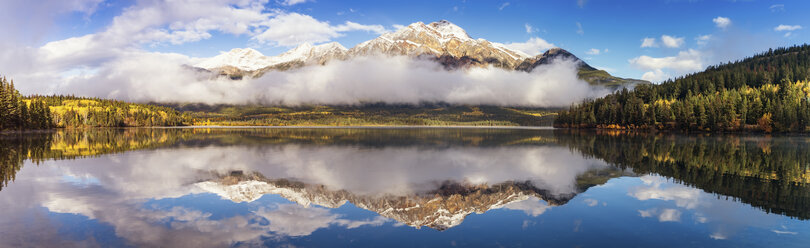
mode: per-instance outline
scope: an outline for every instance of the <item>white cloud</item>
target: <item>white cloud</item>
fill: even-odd
[[[282,0],[284,1],[280,1],[279,4],[287,6],[290,6],[303,3],[310,1],[311,0]]]
[[[774,31],[793,31],[797,30],[802,29],[802,26],[798,25],[787,25],[781,24],[774,28]]]
[[[345,24],[334,26],[324,21],[320,21],[310,16],[297,13],[281,13],[263,23],[266,27],[263,32],[251,38],[263,44],[270,44],[289,47],[305,43],[319,43],[329,41],[334,38],[343,36],[343,32],[354,31],[365,31],[377,33],[383,33],[387,31],[382,25],[365,25],[347,21]]]
[[[674,209],[669,208],[661,210],[655,208],[652,209],[642,210],[638,210],[640,216],[644,218],[648,218],[653,217],[657,215],[659,222],[680,222],[681,216],[681,211]]]
[[[498,7],[499,11],[502,10],[510,5],[510,3],[508,2],[506,2],[502,4]]]
[[[684,38],[682,37],[675,37],[667,35],[663,35],[662,34],[661,39],[662,44],[666,47],[673,48],[677,48],[684,44]]]
[[[118,57],[141,51],[144,45],[153,46],[167,44],[177,45],[211,38],[213,31],[226,34],[251,36],[253,40],[266,44],[292,46],[307,42],[312,43],[324,42],[350,31],[385,32],[385,28],[379,25],[364,25],[348,21],[340,25],[332,25],[301,14],[284,12],[265,8],[266,0],[204,0],[200,1],[140,1],[129,7],[125,8],[121,14],[113,18],[110,24],[99,32],[66,39],[48,42],[40,48],[25,47],[24,42],[10,45],[13,49],[0,49],[0,67],[10,69],[7,73],[43,80],[53,80],[55,76],[75,69],[91,70]],[[92,13],[96,2],[73,0],[53,4],[70,9]],[[58,83],[53,83],[46,88],[42,87],[36,88],[41,92],[48,88],[59,87]],[[0,5],[10,3],[3,1]],[[17,58],[11,60],[5,58]]]
[[[671,77],[671,76],[660,69],[656,69],[654,70],[645,72],[640,79],[652,82],[660,82],[665,80]]]
[[[688,209],[693,209],[699,206],[700,202],[699,196],[702,191],[698,189],[686,187],[661,187],[666,182],[664,178],[655,176],[643,176],[640,178],[644,183],[646,185],[651,185],[651,187],[642,187],[636,188],[628,192],[629,195],[641,201],[652,200],[650,199],[669,201],[675,201],[676,206]]]
[[[78,66],[95,66],[128,51],[139,50],[141,45],[166,43],[179,44],[210,38],[212,30],[234,35],[249,34],[270,16],[261,4],[267,0],[248,1],[234,0],[211,1],[206,4],[193,3],[180,1],[164,2],[141,2],[124,10],[122,14],[113,18],[112,23],[101,32],[47,43],[33,55],[39,64],[31,74],[48,69],[66,70]]]
[[[629,195],[641,201],[650,201],[642,205],[654,206],[652,209],[638,210],[640,216],[646,218],[657,218],[660,222],[681,221],[684,213],[689,213],[693,216],[695,223],[706,227],[711,232],[710,237],[716,239],[726,239],[741,231],[754,227],[764,230],[787,230],[783,225],[780,229],[774,225],[781,223],[776,219],[771,218],[768,214],[756,209],[750,208],[745,204],[727,199],[718,198],[697,188],[690,187],[660,176],[645,175],[640,178],[644,185],[632,187],[627,191]]]
[[[785,11],[784,6],[784,4],[775,4],[773,5],[772,5],[768,8],[773,12],[778,12]]]
[[[502,207],[511,210],[519,210],[530,216],[535,217],[541,215],[546,211],[552,208],[546,202],[539,199],[535,197],[531,197],[525,200],[512,202],[505,205]]]
[[[781,32],[787,31],[784,35],[784,37],[789,37],[794,33],[791,31],[794,31],[802,29],[803,27],[799,25],[787,25],[781,24],[774,28],[774,31]]]
[[[56,24],[55,20],[62,14],[76,14],[87,17],[95,13],[99,6],[104,0],[40,0],[36,1],[24,0],[2,0],[0,3],[0,28],[3,32],[3,38],[0,43],[9,42],[13,40],[25,43],[39,43],[41,40]],[[0,46],[0,50],[5,49]]]
[[[334,27],[336,31],[341,32],[358,31],[362,31],[371,32],[377,34],[382,34],[389,31],[381,25],[367,25],[355,23],[355,22],[348,21],[343,24]]]
[[[587,198],[582,201],[585,203],[590,207],[593,207],[598,205],[599,201],[594,199],[588,198]]]
[[[591,55],[598,55],[600,54],[600,50],[595,48],[591,48],[591,49],[585,52],[586,54]]]
[[[682,213],[678,210],[674,209],[663,209],[659,215],[659,221],[662,222],[680,222],[681,214]]]
[[[773,233],[774,231],[774,233],[782,235],[783,234],[793,235],[797,235],[799,233],[790,231],[775,230],[776,229],[772,230]]]
[[[584,30],[581,23],[580,22],[576,22],[577,28],[577,34],[584,35]]]
[[[492,68],[473,68],[465,70],[447,71],[434,62],[402,57],[362,57],[347,61],[335,61],[324,66],[311,66],[287,72],[270,71],[260,78],[235,81],[224,79],[208,79],[191,70],[183,68],[184,58],[176,55],[145,53],[133,53],[105,64],[94,75],[66,80],[55,89],[56,93],[80,93],[86,95],[142,102],[155,101],[162,102],[243,103],[258,102],[272,104],[358,104],[364,102],[376,102],[417,104],[421,102],[446,102],[456,104],[472,104],[538,106],[564,106],[584,98],[603,95],[605,90],[600,88],[593,88],[576,77],[576,65],[572,62],[562,61],[537,68],[530,73]],[[54,81],[37,81],[28,85],[50,85]]]
[[[507,48],[520,51],[532,56],[538,55],[547,50],[551,48],[555,47],[555,45],[544,40],[544,39],[537,37],[531,37],[528,41],[520,43],[512,43],[504,44]]]
[[[709,40],[710,40],[712,39],[712,35],[702,35],[695,38],[695,39],[697,42],[697,44],[702,46],[707,44]]]
[[[641,47],[643,48],[650,47],[658,47],[657,43],[655,38],[647,38],[649,37],[645,38],[642,41]]]
[[[629,60],[629,63],[641,69],[650,70],[641,77],[646,80],[658,81],[667,77],[668,77],[664,70],[672,70],[678,73],[685,73],[703,70],[703,56],[701,52],[693,49],[679,52],[677,56],[661,57],[659,58],[643,55]]]
[[[532,27],[529,23],[525,23],[525,29],[526,33],[531,34],[536,31],[536,29]]]
[[[263,207],[254,213],[270,222],[266,229],[274,233],[292,237],[301,236],[306,236],[319,229],[328,227],[331,225],[338,225],[351,229],[367,225],[374,226],[379,226],[390,220],[379,216],[372,220],[362,221],[340,219],[340,215],[331,213],[328,209],[317,207],[306,207],[296,204],[279,204],[277,209],[269,210]]]
[[[731,25],[732,22],[731,21],[729,18],[725,17],[718,16],[712,20],[716,25],[719,28],[724,29]]]
[[[580,8],[584,8],[587,2],[587,0],[577,0],[577,4]]]

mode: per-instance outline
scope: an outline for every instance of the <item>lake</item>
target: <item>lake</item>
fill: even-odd
[[[254,247],[258,246],[283,247],[602,247],[806,247],[810,242],[810,136],[644,134],[618,131],[580,131],[545,129],[481,128],[133,128],[117,129],[62,130],[32,133],[7,133],[0,136],[0,246],[5,247]]]

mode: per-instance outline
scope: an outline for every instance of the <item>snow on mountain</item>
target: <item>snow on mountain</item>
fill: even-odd
[[[230,51],[202,61],[193,66],[206,69],[212,69],[227,66],[231,66],[248,71],[260,69],[265,67],[272,63],[270,58],[251,48],[235,48]]]
[[[496,59],[504,63],[509,67],[513,67],[531,56],[519,51],[512,50],[499,43],[492,43],[484,39],[474,39],[469,36],[464,29],[445,20],[428,24],[417,22],[394,32],[384,34],[374,39],[359,44],[352,49],[348,49],[336,42],[328,43],[315,46],[306,43],[276,56],[268,57],[253,49],[248,48],[242,49],[238,48],[202,61],[194,66],[210,70],[229,66],[245,71],[255,71],[285,63],[299,61],[305,64],[324,64],[328,61],[334,59],[342,60],[352,56],[360,56],[373,54],[396,55],[411,55],[415,56],[428,54],[438,56],[448,55],[459,58],[465,56],[481,61]]]
[[[465,41],[472,40],[472,38],[460,27],[446,20],[442,20],[440,21],[429,24],[429,26],[439,33],[443,40],[448,41],[452,38],[456,38]]]
[[[497,60],[496,66],[514,68],[530,56],[522,52],[512,50],[501,44],[490,42],[484,39],[473,39],[460,27],[445,20],[427,24],[417,22],[391,33],[384,34],[377,38],[361,43],[348,51],[351,56],[359,56],[373,54],[400,55],[423,55],[448,56],[457,58],[468,57],[482,64],[486,64],[490,61]]]
[[[261,77],[266,72],[276,70],[288,70],[308,65],[323,65],[332,60],[344,60],[354,57],[376,55],[421,57],[434,60],[449,70],[462,68],[491,66],[504,69],[530,72],[536,67],[550,63],[558,58],[571,59],[578,62],[580,71],[593,71],[597,70],[567,51],[559,48],[553,48],[540,55],[531,55],[521,51],[511,49],[504,44],[470,37],[464,29],[446,20],[426,24],[422,22],[413,23],[396,31],[383,34],[376,38],[360,43],[349,50],[336,42],[318,45],[304,44],[276,56],[269,57],[249,48],[232,50],[214,57],[203,60],[194,66],[209,70],[232,79],[253,78]],[[605,72],[582,78],[590,83],[603,84],[645,83],[643,81],[614,77]]]
[[[528,54],[527,54],[519,50],[515,50],[508,48],[505,44],[494,42],[490,43],[496,48],[510,55],[511,56],[516,59],[523,59],[528,58],[533,56]]]
[[[230,51],[202,61],[194,66],[210,70],[230,66],[246,71],[254,71],[271,66],[294,61],[300,61],[306,63],[314,63],[323,64],[328,60],[333,58],[344,59],[348,50],[337,42],[334,42],[315,46],[306,43],[281,54],[277,56],[270,57],[266,56],[255,50],[250,48],[241,49],[237,48]]]

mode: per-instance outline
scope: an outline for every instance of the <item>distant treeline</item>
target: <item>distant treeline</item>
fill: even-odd
[[[51,125],[55,127],[133,127],[156,126],[178,126],[183,125],[184,120],[181,114],[172,108],[147,104],[137,104],[120,101],[95,98],[64,96],[30,96],[26,100],[32,102],[43,102],[48,107],[51,114]]]
[[[556,110],[536,108],[487,106],[468,106],[445,104],[422,104],[418,105],[398,104],[368,103],[359,105],[340,105],[324,106],[320,105],[302,106],[226,105],[209,106],[201,105],[175,105],[176,108],[184,111],[194,125],[253,126],[393,126],[402,125],[425,126],[449,126],[453,125],[468,126],[551,126]]]
[[[631,129],[636,128],[720,131],[755,130],[769,132],[806,131],[810,120],[810,45],[805,45],[774,49],[761,54],[732,63],[711,66],[705,71],[669,80],[658,85],[639,85],[633,91],[623,90],[601,98],[587,100],[559,113],[554,125],[558,127]]]

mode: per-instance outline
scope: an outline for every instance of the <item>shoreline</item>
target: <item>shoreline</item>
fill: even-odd
[[[17,134],[49,133],[62,130],[69,130],[73,131],[97,129],[202,129],[206,128],[219,129],[449,129],[453,128],[458,129],[507,129],[530,130],[558,130],[567,128],[557,128],[550,126],[462,126],[429,126],[407,125],[398,125],[386,126],[382,125],[376,126],[228,126],[213,125],[209,126],[158,126],[136,127],[94,127],[72,128],[29,129],[25,130],[4,130],[0,131],[0,135]]]
[[[187,129],[206,128],[229,129],[418,129],[422,128],[426,129],[433,128],[437,129],[442,128],[477,129],[514,129],[537,130],[549,130],[560,129],[550,126],[462,126],[464,125],[457,126],[429,126],[407,125],[397,125],[387,126],[383,125],[377,126],[221,126],[218,125],[214,126],[172,126],[150,127],[132,127],[135,128],[146,128],[169,129]]]

